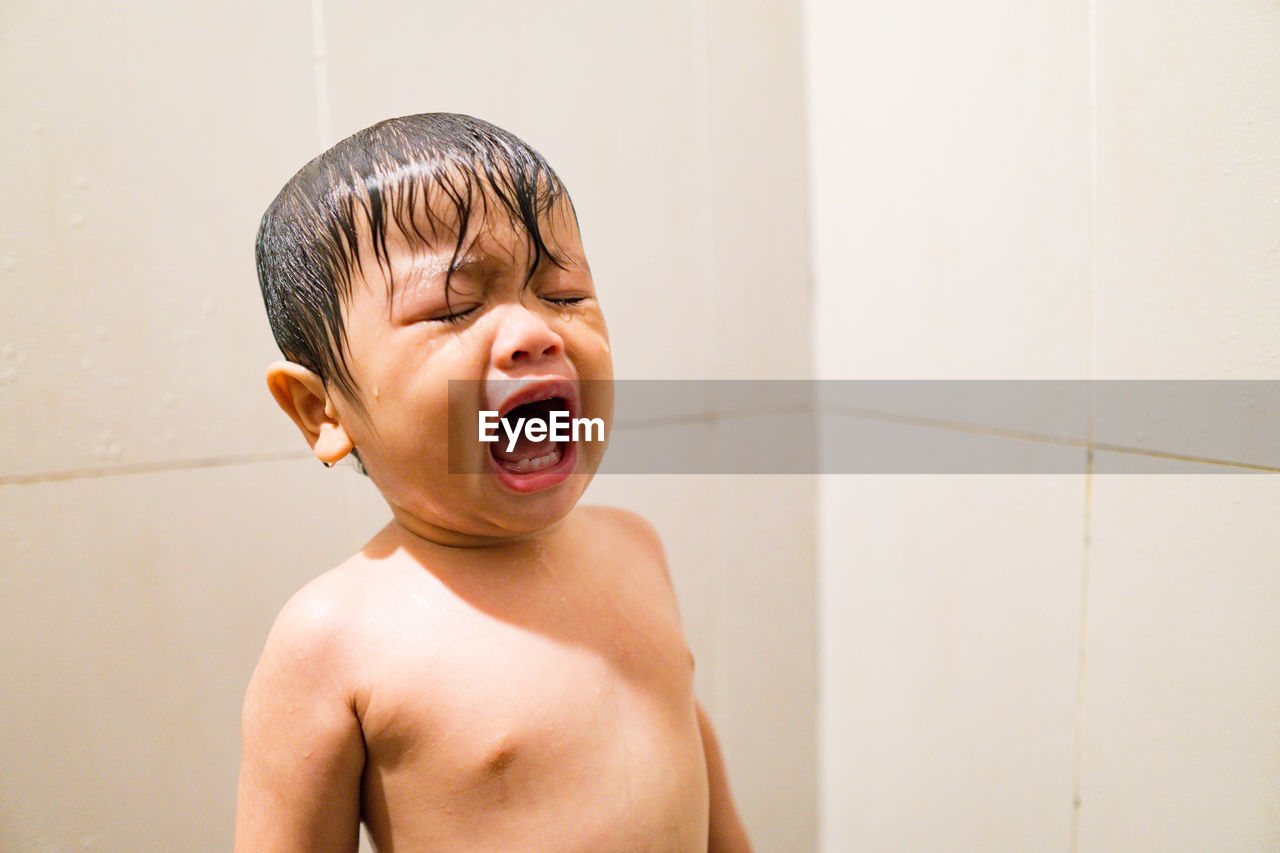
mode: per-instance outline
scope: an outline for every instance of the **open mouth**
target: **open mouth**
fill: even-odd
[[[492,443],[490,452],[499,466],[512,473],[523,474],[546,470],[564,459],[567,441],[555,441],[552,430],[553,424],[559,422],[569,423],[570,409],[568,401],[558,396],[515,406],[500,417],[499,441]]]
[[[489,389],[490,406],[498,396],[502,404],[494,406],[499,418],[496,439],[488,447],[493,469],[501,483],[517,492],[533,492],[554,486],[568,479],[577,465],[577,444],[568,427],[578,413],[578,392],[575,382],[559,377],[543,377],[494,383]]]

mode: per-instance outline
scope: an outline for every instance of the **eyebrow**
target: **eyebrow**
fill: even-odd
[[[455,272],[481,263],[484,259],[481,254],[471,251],[454,259],[436,254],[424,259],[415,259],[410,267],[410,271],[432,277],[448,272]]]
[[[433,280],[445,272],[451,275],[483,264],[494,259],[493,255],[482,250],[477,250],[473,245],[464,253],[453,259],[438,254],[424,255],[415,255],[409,267],[408,276],[423,282]],[[388,311],[392,310],[393,306],[404,293],[404,289],[400,285],[399,276],[391,281],[388,290]],[[543,259],[539,258],[522,283],[522,289],[529,288]],[[568,254],[565,259],[570,265],[580,266],[585,262],[578,254]]]
[[[483,256],[473,251],[469,251],[456,259],[436,254],[424,256],[416,254],[403,275],[393,276],[389,282],[388,295],[392,304],[404,291],[403,282],[407,279],[422,283],[434,280],[444,274],[451,274],[476,265],[483,261]]]

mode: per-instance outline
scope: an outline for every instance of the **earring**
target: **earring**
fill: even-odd
[[[330,469],[333,468],[336,463],[330,462],[322,462],[322,463],[326,469]]]

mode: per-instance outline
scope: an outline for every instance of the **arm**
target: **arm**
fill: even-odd
[[[362,733],[352,700],[343,686],[340,631],[326,609],[294,599],[277,619],[247,692],[242,719],[242,760],[236,817],[235,853],[266,853],[270,851],[356,853],[360,815],[360,782],[365,758]]]
[[[722,756],[710,722],[700,704],[697,711],[706,759],[710,793],[710,814],[709,853],[750,853],[751,849],[745,830],[736,811],[729,788],[728,780]]]

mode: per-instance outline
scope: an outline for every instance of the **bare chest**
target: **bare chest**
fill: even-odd
[[[591,593],[531,597],[520,607],[476,606],[475,600],[432,610],[420,625],[407,618],[385,636],[382,660],[364,719],[366,740],[365,815],[374,836],[393,833],[397,847],[443,849],[686,850],[705,843],[706,780],[692,687],[692,662],[674,611],[639,589],[620,588],[607,595]]]

